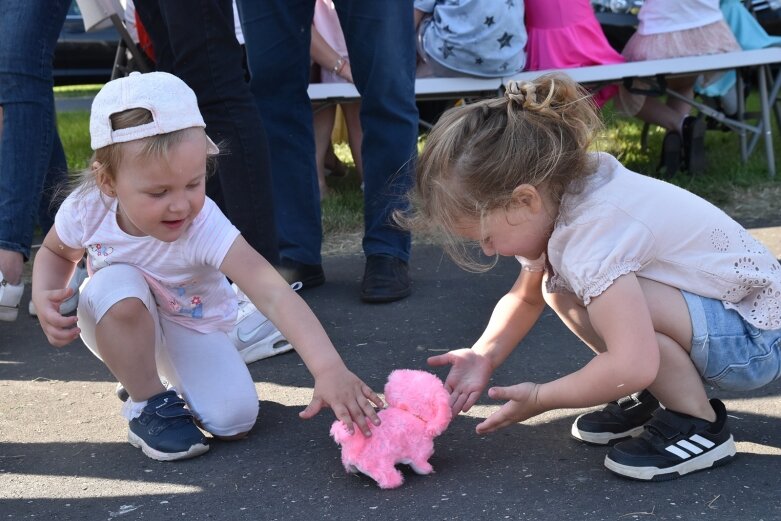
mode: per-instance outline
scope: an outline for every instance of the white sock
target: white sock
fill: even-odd
[[[140,416],[141,412],[148,402],[147,400],[140,402],[134,402],[132,398],[128,398],[128,399],[123,405],[121,410],[121,414],[126,420],[130,421]]]

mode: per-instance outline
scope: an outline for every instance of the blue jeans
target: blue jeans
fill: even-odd
[[[746,391],[759,388],[781,377],[781,329],[771,330],[762,330],[755,327],[742,318],[735,310],[725,308],[720,300],[703,297],[681,290],[688,307],[692,324],[692,344],[690,356],[694,364],[704,380],[717,388],[735,391]]]
[[[208,135],[223,150],[218,159],[216,174],[207,181],[207,192],[251,246],[273,264],[278,263],[278,246],[274,216],[267,138],[260,114],[245,79],[242,49],[235,36],[232,0],[135,0],[136,9],[152,41],[157,61],[157,69],[177,75],[190,86],[196,94]]]
[[[52,64],[54,48],[63,25],[70,0],[0,0],[0,98],[0,105],[3,109],[0,137],[0,249],[21,253],[25,259],[29,258],[34,229],[37,222],[45,234],[52,225],[55,211],[51,204],[55,190],[67,177],[67,164],[56,126],[54,105]]]
[[[346,40],[352,73],[358,90],[362,95],[361,122],[364,134],[362,149],[364,172],[364,231],[363,247],[365,254],[387,254],[408,261],[410,252],[410,234],[396,227],[392,219],[394,210],[407,208],[405,195],[412,183],[413,165],[417,152],[418,114],[414,96],[415,42],[412,0],[334,0]],[[270,147],[276,219],[280,241],[280,256],[308,264],[319,264],[322,233],[311,106],[307,91],[309,76],[311,27],[315,0],[238,0],[251,75],[250,86],[267,126]]]

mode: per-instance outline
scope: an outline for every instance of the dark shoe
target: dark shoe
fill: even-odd
[[[277,270],[290,285],[296,282],[301,282],[301,289],[308,289],[322,285],[325,281],[325,276],[321,264],[306,264],[287,258],[282,257]]]
[[[571,430],[572,436],[587,443],[597,445],[610,445],[617,442],[641,434],[644,424],[652,418],[653,414],[659,407],[659,402],[649,391],[644,391],[608,404],[601,410],[583,414],[578,417],[573,424]]]
[[[662,178],[667,179],[671,178],[680,170],[682,155],[682,138],[677,132],[667,131],[663,139],[660,163],[657,170]]]
[[[716,421],[712,423],[698,418],[664,409],[657,410],[640,436],[617,444],[610,450],[605,460],[605,466],[613,472],[626,477],[639,480],[661,481],[674,479],[692,472],[726,464],[736,455],[735,443],[726,424],[727,416],[724,404],[715,398],[709,401],[717,416]]]
[[[705,168],[705,152],[704,143],[707,124],[703,118],[688,116],[684,120],[682,125],[683,153],[683,166],[690,174],[695,175],[703,172]]]
[[[170,461],[195,457],[209,450],[209,446],[205,437],[195,424],[194,418],[191,412],[185,408],[185,402],[177,395],[175,391],[169,390],[151,397],[139,416],[129,422],[128,440],[134,447],[141,448],[145,455],[159,461]]]
[[[395,257],[384,254],[375,254],[367,256],[364,275],[361,287],[361,300],[368,303],[383,303],[396,301],[405,298],[411,294],[410,282],[407,263]]]

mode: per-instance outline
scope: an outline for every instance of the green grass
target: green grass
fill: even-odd
[[[100,84],[87,84],[83,85],[78,85],[58,86],[54,87],[54,91],[55,97],[61,98],[84,97],[93,97],[100,89],[104,85]]]
[[[750,193],[752,198],[763,191],[777,193],[781,185],[781,172],[771,181],[768,176],[763,144],[760,143],[745,165],[740,162],[738,134],[732,132],[707,131],[706,144],[708,167],[706,174],[694,178],[684,173],[678,174],[669,181],[704,197],[718,206],[728,205],[737,198]],[[654,126],[649,134],[647,151],[642,149],[640,137],[643,125],[638,119],[617,116],[609,104],[603,111],[606,127],[596,147],[614,155],[629,168],[646,175],[655,176],[664,131]],[[322,202],[323,216],[323,232],[326,237],[350,233],[359,233],[363,228],[363,197],[349,147],[345,144],[336,144],[335,153],[348,167],[348,174],[341,178],[326,178],[332,193]],[[83,111],[58,113],[58,125],[71,171],[85,168],[91,154],[88,132],[88,113]],[[774,147],[777,155],[781,155],[781,139],[774,119]],[[756,97],[749,98],[749,110],[757,105]],[[419,149],[425,144],[425,134],[419,139]]]

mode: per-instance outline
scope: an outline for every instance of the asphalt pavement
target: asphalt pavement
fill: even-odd
[[[15,323],[0,323],[0,519],[135,520],[201,519],[230,520],[344,519],[365,520],[647,520],[781,520],[781,381],[749,394],[711,392],[726,402],[739,456],[728,466],[663,483],[635,482],[613,475],[602,466],[606,450],[577,442],[569,436],[570,424],[581,410],[557,410],[485,437],[475,434],[475,425],[498,406],[486,397],[469,413],[456,417],[446,432],[435,441],[436,451],[430,461],[436,473],[420,477],[404,468],[405,482],[398,490],[381,490],[368,477],[346,474],[340,463],[340,451],[328,434],[333,417],[329,410],[306,422],[296,416],[311,397],[312,380],[295,351],[249,365],[260,396],[258,422],[247,439],[233,443],[213,442],[209,453],[192,460],[166,464],[150,460],[126,442],[126,422],[118,415],[120,403],[114,394],[115,381],[106,368],[79,342],[61,349],[50,348],[35,318],[23,312]],[[401,302],[368,306],[357,299],[364,258],[359,253],[325,257],[326,285],[302,293],[321,320],[348,366],[379,392],[394,368],[424,368],[427,356],[470,345],[481,332],[497,299],[509,288],[517,272],[517,263],[506,259],[485,275],[462,272],[436,246],[415,246],[411,266],[414,294]],[[583,366],[592,355],[548,310],[524,342],[494,375],[494,385],[551,380]],[[777,221],[756,232],[781,256],[781,229]],[[444,379],[446,369],[431,370]]]

